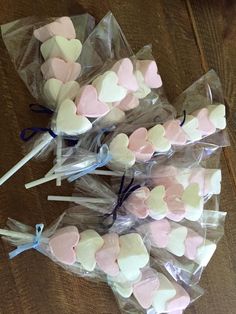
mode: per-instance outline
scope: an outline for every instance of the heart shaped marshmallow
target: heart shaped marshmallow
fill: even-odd
[[[102,127],[111,126],[115,124],[117,124],[125,120],[125,113],[117,107],[113,107],[111,103],[110,105],[108,102],[107,106],[109,107],[109,111],[105,116],[100,119],[100,124]]]
[[[34,35],[39,41],[44,42],[50,38],[57,35],[64,37],[68,39],[72,39],[76,38],[76,34],[74,26],[70,18],[68,17],[62,17],[57,19],[53,22],[43,26],[35,30],[34,31]]]
[[[213,255],[216,249],[216,244],[211,241],[207,239],[205,239],[203,243],[198,247],[197,251],[197,255],[195,259],[195,262],[199,264],[201,266],[206,267]]]
[[[97,91],[95,87],[91,85],[86,85],[80,89],[79,95],[77,97],[75,103],[76,101],[77,110],[77,114],[88,117],[93,118],[99,117],[103,116],[108,113],[110,109],[109,108],[105,103],[99,101],[98,98]]]
[[[119,102],[114,103],[114,106],[119,108],[120,110],[124,111],[128,111],[135,108],[139,105],[139,99],[136,97],[131,93],[128,93],[125,98]]]
[[[114,277],[108,276],[107,277],[109,285],[120,295],[124,298],[128,298],[132,295],[133,291],[133,288],[132,281],[128,281],[126,277],[120,272],[117,276]]]
[[[202,138],[202,134],[201,133],[198,129],[199,124],[198,123],[198,119],[195,117],[191,115],[186,115],[186,117],[183,126],[182,124],[182,129],[183,129],[187,136],[188,140],[192,142],[200,140]]]
[[[185,241],[185,252],[184,254],[188,259],[193,260],[196,258],[197,254],[197,250],[204,240],[203,237],[198,234],[194,231],[190,229],[188,229],[187,237]]]
[[[44,80],[48,80],[52,78],[54,78],[63,82],[64,83],[71,81],[75,81],[79,75],[81,70],[81,66],[79,63],[71,62],[67,62],[61,59],[57,58],[49,58],[47,61],[42,64],[41,69],[42,75],[43,73]]]
[[[165,136],[169,141],[171,144],[176,145],[185,145],[187,141],[187,136],[181,127],[180,124],[179,120],[170,120],[166,122],[165,122],[163,126],[165,129]]]
[[[165,136],[165,130],[163,126],[161,125],[157,125],[149,129],[147,136],[149,142],[155,147],[155,151],[158,152],[165,152],[169,151],[171,147],[171,143],[170,142]]]
[[[68,99],[61,103],[58,109],[56,120],[56,132],[57,134],[64,133],[68,135],[77,135],[85,133],[87,131],[92,128],[92,124],[91,123],[87,118],[82,116],[76,115],[76,107],[73,101],[72,101]]]
[[[223,104],[218,104],[220,105],[209,105],[207,108],[209,112],[209,119],[213,125],[214,125],[216,129],[220,129],[221,130],[225,129],[226,125],[226,121],[225,114],[226,114],[225,107]]]
[[[157,72],[158,70],[156,62],[152,60],[138,60],[136,63],[136,69],[140,71],[143,74],[144,80],[148,87],[153,88],[158,88],[162,86],[162,81],[160,76]]]
[[[73,39],[69,40],[63,37],[59,36],[56,36],[49,39],[42,44],[40,49],[44,59],[46,60],[50,58],[60,58],[64,60],[64,61],[73,62],[77,60],[80,55],[82,49],[82,45],[80,41],[77,39]]]
[[[139,188],[130,194],[130,195],[124,203],[124,205],[125,209],[133,214],[137,217],[141,219],[145,218],[148,216],[149,210],[147,203],[146,205],[146,200],[147,200],[150,194],[150,190],[146,187],[145,186]]]
[[[174,221],[180,221],[185,217],[186,211],[184,203],[182,199],[182,197],[184,190],[183,186],[180,184],[173,184],[168,188],[166,189],[166,193],[165,200],[167,204],[168,208],[168,213],[167,211],[166,217]]]
[[[162,273],[158,273],[159,285],[159,287],[155,293],[153,299],[152,304],[157,313],[166,313],[167,305],[166,307],[167,302],[173,298],[176,294],[176,290],[174,286]]]
[[[130,135],[129,140],[129,149],[134,152],[137,161],[141,161],[145,162],[150,160],[152,157],[155,151],[154,146],[150,143],[149,143],[147,139],[148,132],[146,128],[138,128]]]
[[[128,58],[123,58],[115,63],[111,70],[112,71],[113,71],[117,74],[118,78],[118,84],[130,91],[137,91],[138,89],[138,84],[135,76],[133,73],[133,65],[130,59]]]
[[[204,195],[211,194],[220,194],[221,190],[221,186],[222,174],[220,169],[204,169],[204,177],[205,181],[204,188]]]
[[[47,80],[43,88],[43,92],[47,100],[51,105],[55,106],[62,103],[63,101],[67,99],[74,100],[77,95],[79,91],[79,84],[75,81],[71,81],[64,84],[60,81],[56,79],[52,78],[52,79]]]
[[[167,309],[168,313],[172,313],[179,310],[185,310],[190,303],[190,297],[186,291],[179,285],[176,283],[174,282],[172,283],[176,291],[176,295],[172,298],[174,299],[169,300],[166,305],[167,305]]]
[[[109,146],[110,153],[112,157],[112,167],[116,168],[117,169],[127,169],[131,167],[135,164],[135,155],[128,147],[129,143],[129,139],[127,135],[123,133],[121,133],[114,137]]]
[[[64,264],[71,265],[73,265],[76,261],[76,256],[75,249],[79,241],[79,234],[78,229],[74,226],[70,226],[59,229],[50,239],[49,242],[49,247],[52,254],[58,261]]]
[[[117,276],[119,273],[119,267],[117,263],[117,259],[120,251],[119,242],[119,236],[115,233],[108,233],[110,234],[106,234],[102,237],[104,241],[104,243],[101,249],[97,251],[95,256],[97,264],[105,273],[111,276]]]
[[[121,271],[128,280],[133,280],[137,279],[140,275],[140,269],[146,266],[149,261],[149,254],[146,248],[140,235],[136,233],[131,233],[124,235],[120,236],[120,252],[118,258],[118,264]]]
[[[98,99],[102,102],[108,102],[108,103],[112,102],[116,102],[120,101],[126,97],[127,91],[128,90],[123,87],[118,85],[118,77],[116,73],[112,71],[106,71],[104,74],[100,75],[93,81],[92,85],[96,88],[98,95]]]
[[[148,224],[149,234],[152,246],[160,248],[165,248],[167,245],[169,241],[169,234],[171,230],[171,227],[169,221],[166,219],[161,219],[163,220],[155,221],[154,221]]]
[[[169,235],[168,243],[166,247],[168,251],[179,257],[184,255],[185,251],[185,242],[187,235],[188,230],[186,227],[182,226],[175,227],[177,228],[172,229]]]
[[[138,99],[142,99],[146,97],[151,91],[151,90],[146,84],[144,80],[144,78],[141,72],[137,70],[137,71],[134,72],[138,83],[139,88],[138,89],[135,93],[134,91],[134,96],[138,98]]]
[[[96,231],[92,230],[87,230],[80,233],[80,240],[77,246],[76,251],[76,257],[77,261],[81,264],[84,269],[88,271],[92,271],[95,269],[96,265],[96,260],[95,256],[97,251],[100,250],[104,243],[103,239]]]
[[[147,268],[142,270],[142,275],[141,280],[134,284],[133,287],[133,292],[134,296],[138,302],[142,307],[142,308],[147,309],[152,305],[153,297],[155,293],[159,286],[159,281],[157,273],[152,269],[151,268]]]
[[[164,188],[163,184],[152,189],[148,198],[146,202],[149,208],[149,215],[154,219],[159,220],[165,217],[168,210],[168,208],[166,202],[164,201],[165,193],[165,186]]]
[[[182,195],[182,199],[184,203],[186,211],[185,216],[185,218],[191,221],[197,221],[201,216],[203,212],[203,206],[204,204],[203,199],[200,195],[200,188],[198,184],[197,183],[193,183],[188,186],[184,191]]]
[[[151,175],[152,177],[153,183],[157,185],[163,185],[166,189],[172,185],[179,182],[177,180],[177,175],[178,171],[177,171],[176,167],[172,166],[165,166],[161,165],[159,166],[153,167]]]
[[[210,120],[209,117],[209,111],[207,108],[203,108],[197,111],[192,114],[194,116],[198,119],[198,129],[201,133],[203,135],[209,135],[215,133],[216,129],[216,128]]]

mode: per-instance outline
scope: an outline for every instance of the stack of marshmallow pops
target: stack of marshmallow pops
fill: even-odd
[[[55,110],[55,114],[52,120],[51,128],[56,136],[75,137],[85,133],[91,129],[93,124],[97,118],[105,117],[111,110],[111,115],[106,116],[106,122],[119,122],[125,118],[125,111],[131,110],[139,105],[139,99],[145,98],[151,91],[151,88],[159,88],[162,84],[160,76],[157,72],[157,66],[154,60],[142,60],[137,62],[135,71],[132,61],[128,58],[124,58],[116,62],[111,69],[97,76],[89,85],[85,85],[81,87],[75,79],[79,76],[83,66],[76,62],[79,57],[82,50],[82,43],[77,39],[75,39],[76,33],[71,20],[67,17],[63,17],[34,31],[34,36],[42,42],[40,50],[45,61],[41,67],[41,69],[45,83],[43,87],[43,93],[48,106]],[[37,154],[47,145],[52,141],[51,133],[43,136],[42,141],[26,156],[0,179],[1,185],[27,162]]]
[[[94,273],[94,277],[100,276],[109,283],[117,295],[128,302],[133,296],[144,313],[148,309],[154,309],[156,313],[170,313],[176,311],[182,311],[190,304],[191,300],[189,293],[179,284],[172,279],[150,267],[150,256],[146,242],[138,233],[134,232],[126,233],[122,235],[115,233],[107,233],[102,236],[92,229],[89,229],[79,232],[77,227],[69,225],[56,230],[52,236],[48,237],[42,233],[37,249],[68,269],[79,274],[87,274]],[[6,237],[11,238],[11,241],[17,240],[28,242],[34,242],[34,236],[30,234],[0,229],[0,233]],[[16,255],[13,250],[12,256]]]
[[[88,208],[92,209],[105,215],[115,208],[118,209],[117,220],[121,215],[125,225],[120,229],[114,224],[109,230],[104,226],[104,232],[85,227],[80,233],[75,221],[68,224],[66,219],[60,228],[56,223],[54,228],[43,231],[36,228],[36,235],[13,230],[0,229],[0,233],[18,248],[11,253],[11,258],[31,247],[45,254],[53,260],[68,269],[82,276],[103,278],[112,288],[115,293],[122,301],[134,306],[138,313],[182,313],[194,300],[191,295],[191,288],[178,281],[171,279],[166,267],[163,271],[152,266],[156,249],[164,250],[178,259],[179,264],[182,257],[186,266],[191,262],[203,267],[207,266],[216,249],[216,239],[208,237],[207,230],[202,227],[200,222],[204,214],[205,200],[214,195],[219,195],[221,184],[221,170],[204,168],[199,165],[189,169],[162,164],[162,167],[153,168],[150,177],[152,183],[147,185],[147,177],[134,189],[130,192],[126,191],[122,199],[109,187],[114,198],[93,196],[90,190],[88,196],[49,196],[48,200],[63,201],[72,201]],[[163,85],[154,60],[139,60],[127,57],[116,61],[107,69],[103,70],[95,77],[85,84],[80,85],[77,80],[83,72],[83,65],[77,62],[83,48],[81,42],[76,37],[76,32],[70,17],[63,17],[34,31],[34,36],[42,43],[40,50],[44,60],[41,69],[44,82],[42,91],[47,105],[55,111],[52,119],[50,132],[44,135],[32,151],[0,179],[0,186],[21,167],[52,141],[53,137],[57,137],[57,155],[56,164],[50,174],[39,180],[26,185],[27,188],[55,179],[60,183],[60,178],[66,175],[57,171],[67,159],[62,159],[62,138],[80,138],[87,132],[92,129],[94,122],[102,117],[104,125],[114,126],[125,121],[125,112],[136,108],[151,93],[151,89],[157,89]],[[129,133],[115,133],[102,143],[108,145],[110,158],[107,166],[110,170],[92,170],[97,174],[113,176],[122,176],[125,171],[140,163],[148,167],[153,158],[168,157],[170,152],[175,153],[175,149],[182,149],[190,143],[198,142],[205,137],[226,129],[225,108],[223,104],[211,104],[178,118],[147,128],[139,126]],[[102,181],[93,178],[93,183],[102,186]],[[77,217],[81,215],[79,206]],[[78,144],[74,150],[81,149]]]

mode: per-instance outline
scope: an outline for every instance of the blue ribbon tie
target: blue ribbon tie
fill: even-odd
[[[35,228],[36,230],[35,236],[33,242],[20,245],[14,250],[13,251],[9,253],[9,258],[11,259],[15,257],[23,252],[28,250],[31,249],[37,249],[38,245],[39,246],[42,233],[42,232],[44,228],[44,224],[36,224]]]
[[[98,168],[105,166],[112,158],[112,157],[109,153],[109,149],[107,145],[108,144],[103,144],[100,148],[98,153],[97,155],[96,162],[84,168],[68,178],[68,181],[71,182],[81,177],[94,171]]]

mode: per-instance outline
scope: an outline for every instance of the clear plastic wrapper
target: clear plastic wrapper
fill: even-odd
[[[185,219],[180,222],[175,222],[166,218],[159,220],[154,220],[150,218],[134,220],[132,215],[128,214],[124,216],[118,215],[112,224],[107,224],[106,217],[106,209],[108,206],[104,200],[104,204],[98,200],[97,204],[92,203],[81,202],[81,205],[74,206],[70,210],[71,215],[76,219],[78,213],[80,217],[80,228],[94,228],[98,232],[103,232],[108,229],[110,233],[116,232],[119,233],[124,233],[128,230],[133,230],[143,236],[149,243],[151,250],[151,254],[162,269],[166,269],[172,277],[181,281],[187,285],[194,285],[200,281],[203,272],[205,268],[209,263],[217,248],[217,244],[224,234],[224,224],[226,213],[212,210],[204,210],[200,220],[195,222],[189,221]]]
[[[44,98],[42,91],[43,77],[40,69],[44,61],[40,51],[41,42],[33,35],[33,31],[55,21],[56,18],[42,18],[34,16],[21,19],[2,25],[1,26],[1,32],[3,40],[12,61],[19,75],[32,95],[36,100],[38,102],[46,106],[48,105]],[[80,40],[83,43],[94,27],[95,21],[91,15],[87,14],[72,16],[71,19],[73,23],[76,34],[76,38]]]
[[[109,183],[102,180],[101,177],[85,176],[76,182],[76,190],[72,196],[49,196],[48,200],[73,202],[83,206],[83,225],[96,226],[98,232],[109,227],[111,232],[118,230],[124,232],[132,228],[143,235],[148,235],[150,242],[154,238],[152,245],[153,251],[163,263],[162,265],[170,271],[178,271],[179,276],[186,284],[199,282],[203,270],[209,262],[216,248],[217,243],[223,234],[223,224],[225,213],[217,212],[219,208],[219,197],[221,182],[221,171],[217,168],[204,168],[199,162],[186,163],[189,168],[183,168],[183,160],[180,164],[178,155],[174,155],[170,163],[155,167],[151,177],[134,174],[132,177],[112,178]],[[212,158],[205,159],[203,164],[213,167],[219,167],[219,151],[212,154]],[[209,222],[214,219],[213,231]],[[176,277],[176,273],[171,274]]]
[[[29,26],[26,30],[22,28],[22,40],[26,39],[27,44],[22,44],[29,56],[30,62],[25,56],[25,51],[19,56],[20,62],[16,55],[14,60],[17,69],[22,71],[26,77],[24,80],[29,88],[35,92],[33,85],[42,86],[36,96],[43,95],[47,102],[47,106],[55,110],[51,123],[50,128],[30,128],[23,131],[30,131],[34,134],[38,132],[47,132],[46,136],[40,137],[30,153],[15,167],[14,172],[26,162],[41,152],[45,152],[52,139],[58,136],[57,155],[57,163],[61,164],[61,137],[68,138],[77,138],[91,129],[96,121],[108,114],[113,107],[123,108],[122,113],[130,104],[130,97],[137,101],[151,93],[151,88],[159,88],[162,84],[156,63],[152,60],[133,60],[133,54],[118,24],[112,14],[108,13],[95,28],[82,45],[80,40],[76,39],[76,34],[73,23],[70,18],[64,17],[57,19],[50,23],[37,28],[28,21]],[[29,78],[29,83],[27,75],[38,72],[34,68],[34,64],[38,66],[39,53],[41,53],[45,62],[41,66],[41,71],[43,75],[39,74],[41,80]],[[11,30],[10,39],[6,36],[8,28],[13,26],[5,26],[4,36],[7,48],[11,50],[16,41],[11,44]],[[75,66],[80,73],[78,82],[74,74]],[[143,87],[148,86],[148,93],[140,94]],[[0,180],[1,185],[9,176],[8,174]],[[36,39],[32,40],[32,31],[38,42],[34,45]],[[37,50],[36,59],[32,50]],[[14,170],[10,170],[11,177]],[[22,21],[15,23],[21,25]]]
[[[198,184],[198,190],[197,194],[202,197],[205,204],[220,193],[221,187],[220,155],[221,150],[218,146],[199,143],[198,145],[189,146],[184,150],[179,151],[175,154],[166,159],[165,157],[161,158],[155,158],[147,164],[138,164],[125,172],[126,184],[133,178],[135,178],[135,183],[141,186],[149,186],[151,189],[158,185],[162,185],[167,189],[172,185],[181,185],[184,190],[192,184]],[[77,178],[81,177],[80,172],[80,159],[87,154],[89,155],[88,151],[78,150],[75,146],[69,150],[65,149],[62,154],[64,159],[61,167],[55,165],[54,172],[63,174],[68,173],[70,182]],[[92,172],[99,175],[109,175],[106,179],[109,188],[114,195],[114,199],[116,198],[124,172],[114,172],[103,170],[98,170],[92,169],[86,173]],[[104,181],[95,177],[89,180],[87,185],[87,179],[81,180],[76,184],[78,195],[82,189],[86,193],[94,192],[94,196],[98,196],[95,192],[94,186],[102,184],[102,188],[97,191],[103,191],[104,185]]]
[[[215,72],[211,70],[196,82],[180,96],[178,101],[179,107],[182,103],[182,110],[177,111],[182,113],[177,115],[177,118],[165,117],[161,122],[161,117],[155,105],[150,107],[146,114],[142,113],[132,116],[134,121],[127,123],[121,123],[101,141],[109,146],[112,159],[108,167],[114,170],[122,170],[131,168],[137,163],[149,163],[155,157],[164,155],[169,156],[179,150],[184,149],[190,144],[197,143],[201,141],[209,145],[225,146],[229,145],[228,137],[225,130],[226,125],[225,108],[222,97],[219,79]],[[196,95],[198,101],[191,103],[191,98],[192,94]],[[202,89],[208,87],[207,91],[205,95],[201,95],[202,92],[199,85]],[[187,100],[184,102],[183,97],[185,96]],[[216,93],[219,97],[213,97]],[[202,97],[205,101],[201,101]],[[211,98],[209,97],[210,92]]]
[[[62,215],[49,227],[44,229],[44,225],[40,224],[36,225],[36,230],[15,220],[9,219],[7,223],[8,229],[0,229],[0,234],[12,245],[17,248],[8,254],[12,258],[25,251],[30,249],[34,249],[47,256],[55,262],[67,270],[80,276],[94,280],[101,280],[107,282],[112,288],[124,313],[131,310],[137,313],[171,313],[178,311],[182,312],[195,300],[202,294],[202,290],[198,287],[193,288],[185,286],[169,277],[159,269],[154,261],[150,257],[148,250],[149,245],[145,238],[136,233],[131,230],[121,234],[117,233],[108,233],[104,232],[100,234],[92,229],[80,228],[80,213],[74,213],[72,214],[68,211]]]

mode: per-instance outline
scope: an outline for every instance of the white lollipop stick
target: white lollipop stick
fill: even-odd
[[[62,163],[62,138],[63,137],[59,136],[57,138],[57,150],[56,154],[57,158],[57,165],[60,167]],[[61,176],[57,178],[56,181],[56,186],[61,186]]]
[[[101,175],[109,176],[113,176],[122,177],[124,174],[124,172],[113,171],[105,170],[96,170],[92,172],[92,174]],[[136,178],[147,178],[151,177],[148,175],[143,174],[139,175],[135,175]],[[128,173],[124,175],[127,177],[133,177],[133,174],[132,173]]]
[[[63,201],[67,202],[84,203],[91,203],[104,204],[108,204],[112,201],[108,199],[98,198],[81,197],[65,196],[61,196],[49,195],[47,199],[50,201]]]
[[[58,165],[56,162],[55,164],[45,175],[45,177],[47,177],[55,173],[55,169],[59,166]],[[66,160],[68,158],[65,157],[61,159],[61,164],[63,164]]]
[[[58,178],[60,178],[64,176],[64,178],[61,179],[64,179],[65,178],[64,174],[62,173],[55,173],[57,174],[53,174],[49,176],[41,178],[37,180],[30,182],[26,184],[25,183],[25,188],[28,189],[32,188],[33,187],[43,184],[50,181],[54,180]]]
[[[1,185],[6,181],[13,175],[30,160],[38,153],[53,139],[51,135],[50,134],[46,134],[45,136],[44,134],[44,139],[35,147],[22,159],[13,167],[4,175],[0,178],[0,185]]]
[[[5,229],[0,229],[0,235],[14,238],[18,239],[22,239],[23,238],[27,240],[31,241],[33,240],[35,236],[33,234],[27,233],[18,232]]]
[[[124,173],[120,172],[105,170],[95,170],[95,171],[91,173],[98,175],[114,176],[122,177]]]

